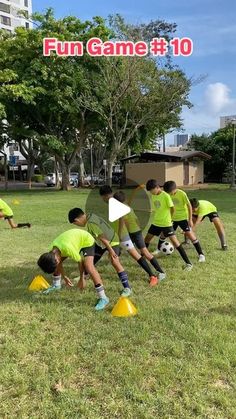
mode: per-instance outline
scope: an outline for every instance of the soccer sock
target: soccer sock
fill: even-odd
[[[159,240],[157,248],[159,251],[161,249],[161,245],[165,242],[165,238],[164,240],[160,238],[159,239]]]
[[[17,226],[17,228],[30,227],[30,224],[28,223],[18,223]]]
[[[158,262],[155,258],[154,256],[150,261],[150,262],[152,265],[156,270],[157,271],[160,273],[160,272],[163,273],[164,273],[164,272],[160,266]]]
[[[222,247],[226,246],[226,241],[225,234],[221,232],[218,232],[218,234],[221,244]]]
[[[60,288],[61,286],[61,275],[53,275],[53,285],[52,283],[53,287],[55,287]]]
[[[193,244],[196,250],[199,255],[204,254],[201,247],[199,240],[195,240],[194,242],[193,240]]]
[[[119,273],[118,274],[119,278],[124,288],[130,288],[130,286],[128,280],[128,276],[126,272],[124,271]]]
[[[141,258],[137,261],[140,266],[144,269],[147,274],[148,272],[149,277],[153,276],[153,273],[150,267],[144,257],[139,257]]]
[[[105,293],[104,286],[101,284],[97,284],[96,286],[95,284],[95,289],[98,297],[99,299],[103,299],[107,298]]]
[[[150,244],[150,243],[145,242],[145,247],[148,248]]]
[[[176,249],[179,253],[182,258],[186,264],[188,264],[192,265],[192,264],[189,259],[182,245],[180,244]]]

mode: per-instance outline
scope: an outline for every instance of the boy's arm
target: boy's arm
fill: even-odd
[[[190,227],[193,227],[193,216],[192,207],[190,202],[187,203],[189,218],[188,216],[188,220]]]
[[[80,276],[80,280],[78,282],[77,287],[81,290],[82,290],[86,287],[86,283],[84,277],[84,273],[85,269],[84,268],[84,264],[82,260],[78,265],[79,265]]]
[[[66,258],[67,257],[62,257],[60,262],[57,267],[56,272],[55,270],[56,275],[61,275],[64,280],[66,284],[67,285],[71,287],[73,286],[73,284],[70,279],[66,276],[63,265],[63,263]]]
[[[175,210],[174,206],[170,207],[171,218],[172,217],[173,217]]]
[[[194,217],[192,218],[193,222],[193,230],[195,230],[198,224],[199,226],[200,222],[201,224],[202,218],[201,216],[196,216],[198,217]]]
[[[101,235],[98,237],[100,241],[104,244],[108,251],[111,257],[112,258],[116,258],[118,257],[112,248],[109,241],[104,235]]]

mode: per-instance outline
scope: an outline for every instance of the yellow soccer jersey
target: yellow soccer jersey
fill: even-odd
[[[59,235],[52,243],[51,248],[56,247],[60,250],[62,257],[68,257],[77,262],[81,262],[81,257],[80,253],[83,248],[90,247],[94,245],[94,239],[90,233],[84,230],[78,229],[71,229]]]
[[[152,224],[161,227],[168,227],[172,226],[172,219],[170,209],[175,206],[174,205],[170,195],[163,191],[160,194],[156,195],[152,195],[152,201],[154,209],[154,213],[153,220]]]
[[[11,208],[10,208],[6,202],[1,199],[0,200],[0,210],[6,218],[7,217],[13,216],[13,212]]]
[[[177,189],[175,194],[171,195],[171,196],[174,206],[175,211],[172,217],[173,221],[179,221],[188,220],[189,217],[188,206],[190,203],[189,199],[187,195],[183,190],[179,189]]]

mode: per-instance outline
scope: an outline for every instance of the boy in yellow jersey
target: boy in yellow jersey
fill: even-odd
[[[122,232],[120,229],[120,225],[119,220],[115,220],[117,221],[111,223],[111,225],[114,230],[118,235],[120,239],[120,243],[122,248],[126,250],[129,254],[149,276],[149,283],[152,287],[158,285],[158,279],[153,273],[148,263],[142,255],[136,250],[125,225],[122,226]],[[113,191],[109,185],[105,185],[100,188],[99,193],[104,202],[108,203],[109,199],[113,197]],[[120,237],[120,233],[122,233],[122,237]]]
[[[100,217],[93,213],[89,214],[85,214],[83,210],[79,208],[74,208],[69,211],[68,218],[69,222],[74,224],[80,227],[87,227],[88,232],[92,235],[95,240],[95,249],[94,266],[98,262],[106,251],[108,251],[112,265],[116,271],[124,289],[120,295],[128,297],[131,293],[131,288],[128,280],[128,276],[121,263],[119,259],[120,253],[119,238],[115,232],[107,222]]]
[[[121,232],[125,226],[129,236],[132,242],[140,252],[142,256],[146,258],[156,270],[158,275],[158,278],[161,282],[166,276],[155,257],[150,253],[146,247],[138,219],[132,207],[131,210],[128,214],[123,217],[119,219],[119,227]],[[124,191],[119,191],[114,194],[113,197],[122,203],[126,203],[126,197]]]
[[[13,219],[13,212],[12,210],[4,200],[0,199],[0,219],[4,219],[8,221],[9,224],[12,229],[26,227],[30,228],[32,224],[28,223],[20,223],[16,224]]]
[[[172,200],[169,194],[164,191],[162,191],[157,181],[151,178],[146,184],[146,188],[151,194],[152,200],[154,207],[154,213],[153,222],[151,225],[145,238],[145,243],[148,248],[150,243],[154,236],[160,236],[162,232],[165,238],[168,237],[186,264],[183,270],[190,271],[193,266],[188,257],[183,247],[178,240],[175,234],[172,223],[172,219],[174,212],[174,205]]]
[[[80,280],[78,284],[79,288],[84,288],[84,271],[89,273],[94,283],[96,292],[98,297],[98,301],[95,307],[96,310],[103,310],[109,302],[104,289],[101,278],[95,267],[93,262],[94,258],[94,238],[86,231],[78,229],[72,229],[61,234],[55,239],[50,247],[52,249],[47,253],[42,254],[38,260],[38,266],[45,272],[49,274],[53,274],[53,286],[45,291],[46,294],[53,290],[57,290],[61,288],[61,278],[63,278],[67,285],[71,286],[72,284],[70,280],[64,272],[63,263],[65,259],[70,258],[75,261],[78,262],[80,270]]]
[[[198,225],[207,217],[209,218],[210,222],[214,223],[213,224],[216,229],[217,233],[220,240],[222,250],[227,250],[226,238],[225,233],[224,227],[219,217],[216,206],[210,202],[205,200],[198,200],[195,198],[191,199],[190,198],[191,207],[192,205],[193,215],[193,229],[195,230],[197,226]]]
[[[200,243],[195,234],[193,233],[192,228],[193,224],[192,219],[192,207],[188,197],[186,193],[182,190],[177,188],[175,181],[166,181],[163,186],[163,190],[170,195],[174,204],[174,212],[172,216],[173,226],[175,232],[179,226],[185,234],[186,237],[191,240],[198,254],[199,258],[199,262],[205,262],[205,257],[202,250]],[[159,250],[164,241],[161,236],[158,245]]]

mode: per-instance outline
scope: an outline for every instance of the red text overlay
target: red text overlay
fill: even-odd
[[[93,57],[110,56],[135,56],[142,57],[150,54],[154,56],[164,56],[169,53],[175,56],[190,56],[193,51],[193,41],[189,38],[179,38],[175,37],[169,42],[164,38],[153,38],[151,42],[149,43],[142,41],[135,42],[131,41],[116,41],[118,42],[107,41],[103,42],[100,38],[91,38],[84,46],[83,42],[77,41],[61,41],[56,38],[44,38],[43,43],[43,56],[50,56],[52,52],[61,57],[72,56],[82,56],[86,53]]]

